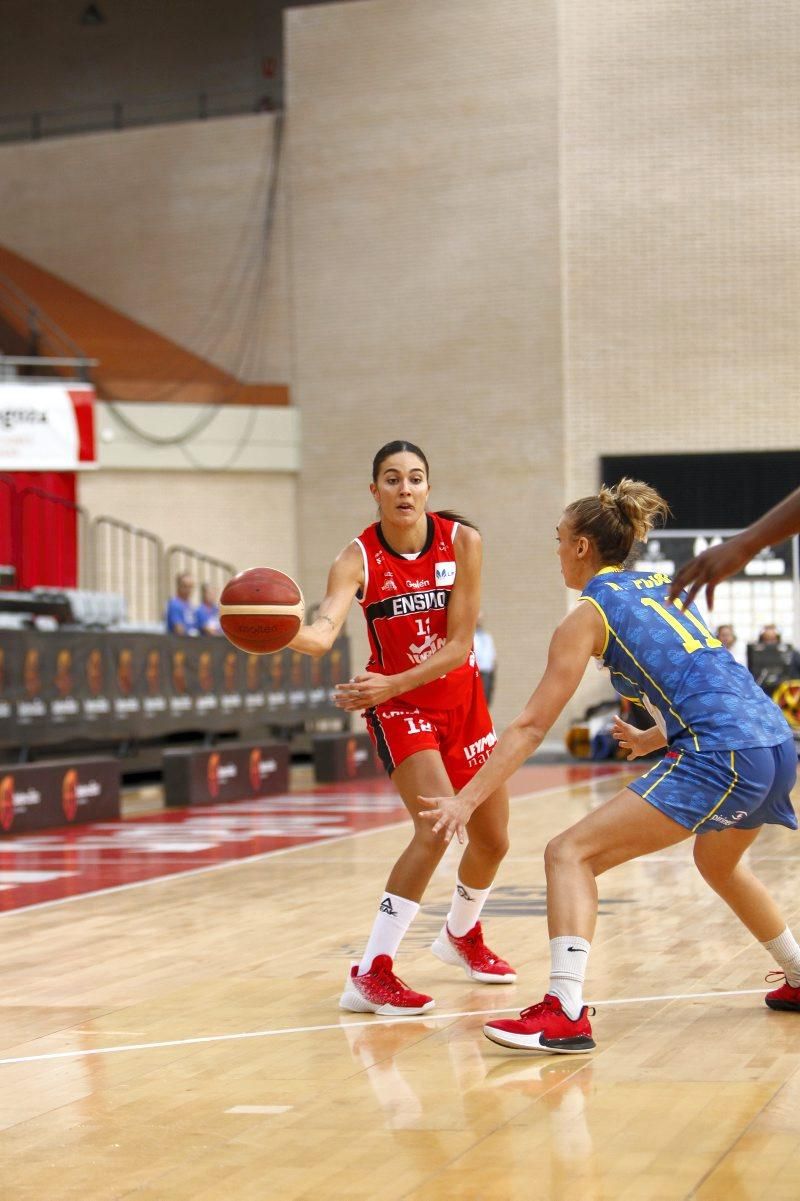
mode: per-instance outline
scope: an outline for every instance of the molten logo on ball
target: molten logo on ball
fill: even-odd
[[[240,573],[227,583],[220,596],[220,625],[225,635],[235,647],[252,654],[265,654],[280,650],[291,642],[302,624],[305,606],[301,590],[294,580],[278,570],[267,568],[253,568]]]

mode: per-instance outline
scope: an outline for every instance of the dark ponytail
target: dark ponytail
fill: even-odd
[[[454,511],[437,509],[436,512],[439,517],[471,528],[479,532],[479,527],[473,522],[462,515]]]

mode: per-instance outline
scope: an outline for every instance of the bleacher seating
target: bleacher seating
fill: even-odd
[[[100,628],[118,628],[127,619],[127,607],[126,600],[121,594],[83,589],[64,589],[63,593],[67,597],[72,613],[72,624],[83,627]]]
[[[117,629],[126,626],[127,608],[125,599],[121,594],[81,589],[57,589],[42,587],[36,587],[28,591],[0,591],[0,616],[18,621],[22,624],[6,624],[4,628],[21,628],[30,624],[33,619],[46,616],[54,619],[61,626],[98,629]]]
[[[31,618],[27,615],[0,611],[0,630],[23,630],[30,627]]]

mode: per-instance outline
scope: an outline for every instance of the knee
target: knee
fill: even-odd
[[[482,831],[477,835],[469,830],[469,844],[472,849],[486,859],[496,863],[500,863],[507,853],[509,848],[509,840],[507,830],[503,828],[495,831]]]
[[[576,861],[578,857],[576,849],[567,834],[560,834],[549,841],[545,848],[544,857],[545,871],[548,876],[559,868]]]
[[[703,845],[699,840],[695,843],[693,854],[695,865],[702,877],[709,886],[716,890],[724,886],[725,882],[729,880],[736,868],[736,863],[732,866],[729,862],[715,860],[708,852],[703,849]],[[714,837],[713,833],[705,837]]]
[[[442,837],[433,834],[429,823],[419,820],[414,821],[414,832],[411,845],[416,851],[434,862],[438,862],[447,847]]]

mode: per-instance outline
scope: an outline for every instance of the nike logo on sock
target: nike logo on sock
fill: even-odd
[[[570,946],[566,949],[571,952],[575,952],[588,953],[585,948],[578,948]]]

